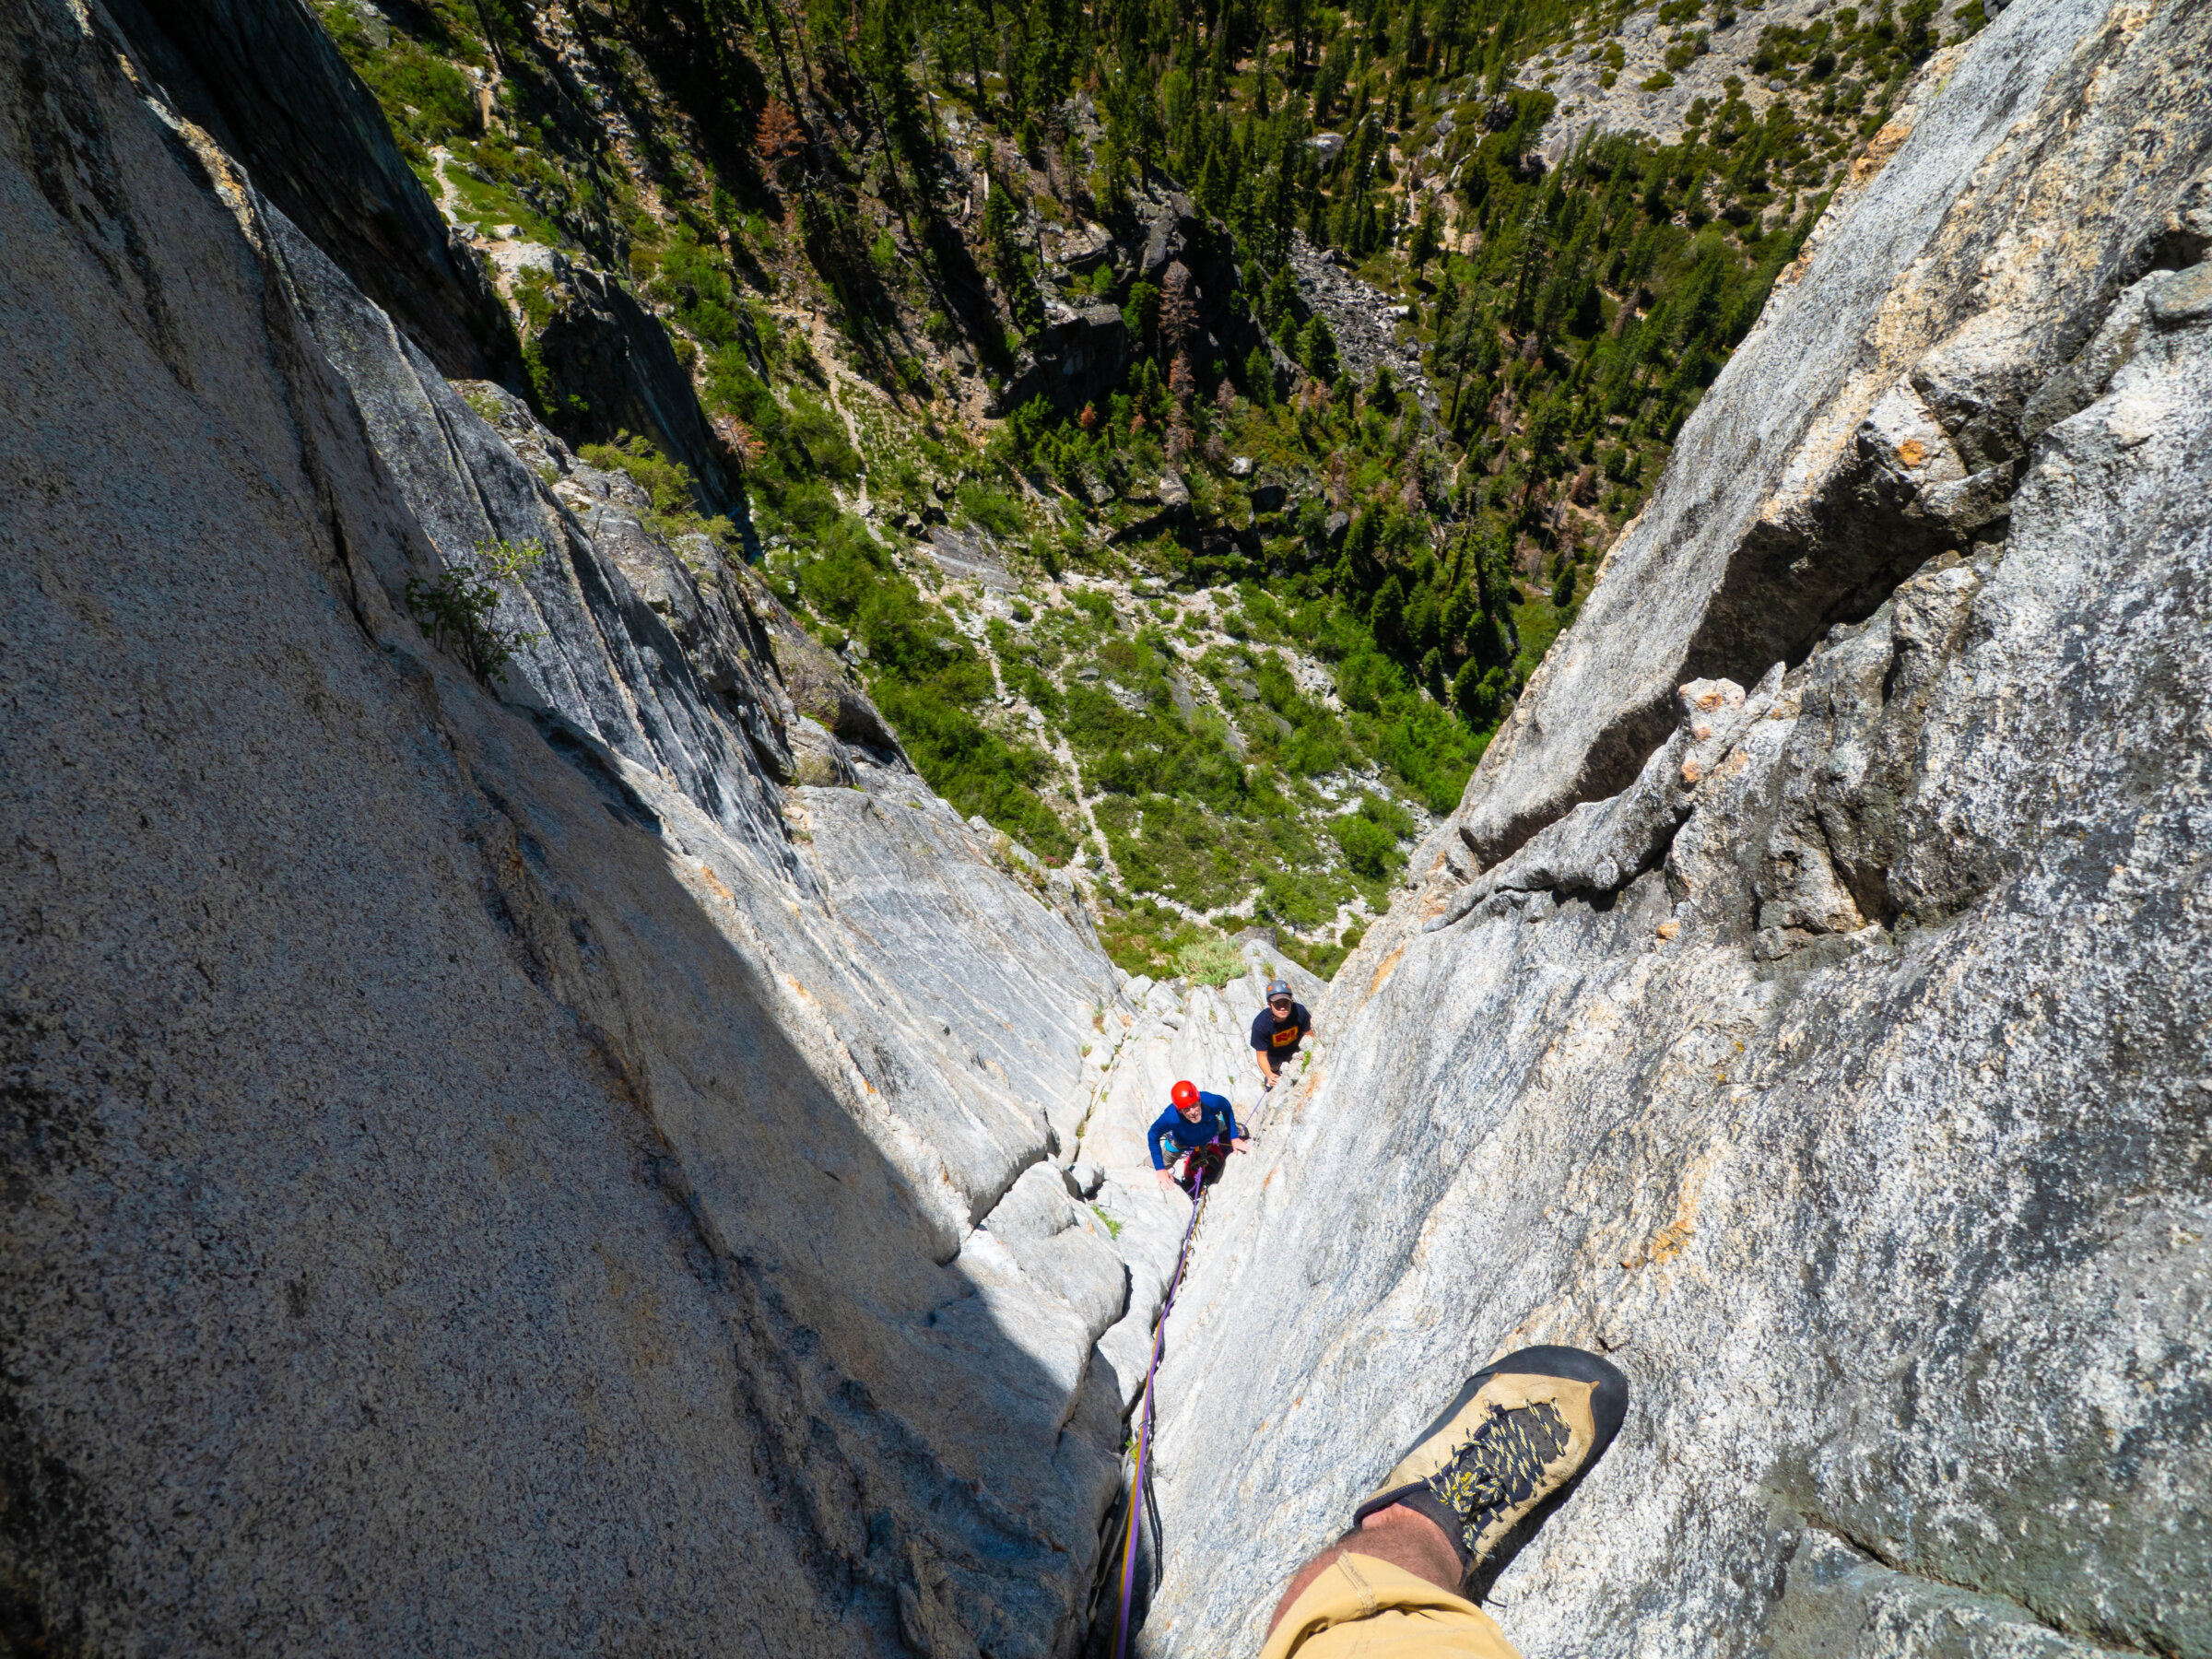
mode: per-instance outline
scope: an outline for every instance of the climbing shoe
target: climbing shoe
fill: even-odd
[[[1547,1346],[1521,1349],[1472,1376],[1457,1396],[1418,1438],[1386,1479],[1355,1512],[1354,1524],[1394,1503],[1408,1507],[1439,1524],[1458,1551],[1464,1576],[1475,1572],[1523,1520],[1603,1455],[1622,1423],[1627,1403],[1627,1378],[1597,1355],[1571,1347]]]

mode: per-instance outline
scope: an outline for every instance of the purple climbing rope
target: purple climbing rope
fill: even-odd
[[[1128,1641],[1143,1496],[1153,1424],[1153,1386],[1169,1315],[1182,1277],[1206,1188],[1204,1168],[1193,1154],[1194,1184],[1191,1217],[1156,1324],[1141,1399],[1136,1455],[1133,1475],[1129,1516],[1113,1659],[1124,1659]]]

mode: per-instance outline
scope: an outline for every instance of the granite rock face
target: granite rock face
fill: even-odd
[[[1488,753],[1463,809],[1462,830],[1476,856],[1492,864],[1569,807],[1620,791],[1668,733],[1675,687],[1700,677],[1753,684],[1776,659],[1798,663],[1832,625],[1864,620],[1902,578],[1942,549],[2003,536],[2003,512],[2030,442],[2027,406],[2083,350],[2129,286],[2153,268],[2194,263],[2206,243],[2197,194],[2212,134],[2199,16],[2187,7],[2114,13],[2090,0],[2019,9],[1930,70],[1862,166],[1877,170],[1847,188],[1681,435],[1659,492],[1610,553],[1574,631],[1553,651]]]
[[[793,710],[772,596],[701,549],[662,541],[624,480],[586,466],[490,388],[449,386],[418,344],[276,210],[207,130],[180,116],[102,9],[30,0],[0,53],[0,435],[5,844],[0,929],[0,1630],[50,1653],[200,1649],[1052,1653],[1075,1641],[1119,1452],[1118,1383],[1095,1342],[1125,1311],[1128,1275],[1100,1220],[1065,1193],[1115,976],[1063,893],[935,798],[893,753],[853,747]],[[424,640],[407,594],[498,538],[544,549],[494,621],[528,638],[494,689]],[[838,787],[782,786],[805,758],[840,775]]]
[[[492,619],[521,641],[503,679],[512,699],[553,716],[676,784],[727,830],[770,858],[791,862],[762,759],[775,760],[774,712],[761,676],[739,665],[763,658],[760,629],[736,622],[717,557],[703,582],[639,519],[651,504],[628,478],[583,467],[510,395],[478,383],[477,397],[554,478],[548,484],[313,243],[272,210],[271,241],[294,311],[349,390],[371,442],[445,567],[467,563],[488,541],[535,547],[543,553]],[[735,696],[710,694],[669,624],[678,617]]]
[[[1526,1343],[1570,1342],[1610,1352],[1635,1388],[1622,1438],[1570,1503],[1481,1589],[1509,1636],[1533,1655],[2212,1653],[2212,266],[2203,263],[2212,115],[2202,8],[2016,5],[1921,90],[1911,136],[1848,206],[1686,429],[1670,476],[1430,852],[1427,884],[1370,933],[1317,1011],[1330,1060],[1209,1217],[1170,1336],[1159,1453],[1168,1562],[1142,1644],[1156,1655],[1249,1651],[1295,1563],[1342,1532],[1353,1503],[1470,1370]]]

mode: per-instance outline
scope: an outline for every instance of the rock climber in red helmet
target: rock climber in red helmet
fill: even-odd
[[[1231,1103],[1226,1097],[1200,1090],[1189,1080],[1178,1080],[1171,1089],[1171,1104],[1152,1124],[1147,1135],[1159,1183],[1163,1189],[1178,1179],[1171,1166],[1180,1158],[1185,1163],[1181,1183],[1186,1193],[1194,1193],[1200,1178],[1209,1185],[1218,1178],[1226,1152],[1247,1150],[1250,1138],[1236,1122]]]

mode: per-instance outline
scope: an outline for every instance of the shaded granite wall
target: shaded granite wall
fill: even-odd
[[[488,424],[156,87],[106,13],[37,0],[0,54],[0,703],[7,709],[0,1006],[0,1621],[11,1644],[48,1653],[272,1647],[316,1650],[1050,1653],[1072,1640],[1118,1453],[1117,1381],[1094,1345],[1127,1303],[1122,1259],[1061,1175],[1095,1072],[1083,1056],[1116,982],[1092,940],[888,753],[849,748],[791,709],[758,589],[653,535],[619,480],[582,466],[509,404]],[[549,555],[500,617],[537,635],[492,691],[423,641],[404,595],[491,535],[538,540]],[[843,788],[783,788],[794,745],[846,771]]]

